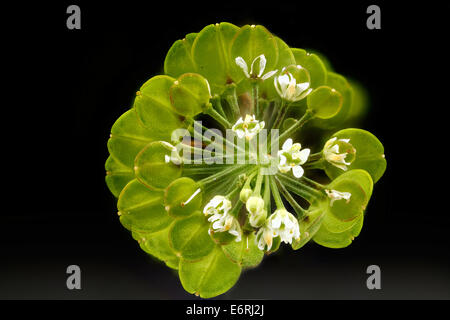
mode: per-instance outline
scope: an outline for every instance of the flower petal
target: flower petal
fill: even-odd
[[[242,69],[246,77],[249,78],[250,76],[248,72],[248,68],[247,64],[242,57],[238,56],[240,57],[236,57],[235,60],[236,64]]]
[[[295,166],[292,168],[293,174],[296,178],[299,178],[303,176],[304,172],[303,168],[300,166]]]

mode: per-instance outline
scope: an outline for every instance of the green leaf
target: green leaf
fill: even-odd
[[[134,109],[132,109],[127,111],[119,117],[112,127],[110,138],[108,141],[108,149],[111,155],[127,167],[133,168],[136,155],[149,143],[155,140],[152,135],[152,132],[146,128],[138,121],[136,113]]]
[[[167,213],[164,208],[163,201],[163,192],[154,191],[148,188],[136,180],[132,180],[122,191],[119,197],[117,204],[120,216],[120,220],[123,226],[129,230],[139,232],[144,232],[149,233],[156,232],[163,229],[169,225],[173,219]]]
[[[371,176],[366,171],[359,169],[355,169],[346,172],[335,179],[327,187],[328,190],[336,190],[340,192],[348,192],[352,195],[349,200],[342,199],[333,201],[332,206],[330,201],[330,206],[328,210],[334,217],[342,222],[348,222],[353,220],[362,215],[370,199],[373,189],[373,184]]]
[[[254,233],[251,233],[246,236],[243,236],[240,242],[233,241],[226,245],[223,245],[222,248],[226,256],[234,262],[245,268],[255,267],[260,264],[264,256],[264,252],[259,249],[256,243]]]
[[[264,70],[264,74],[275,69],[278,63],[278,53],[277,40],[267,29],[260,25],[254,26],[246,25],[240,29],[234,38],[231,47],[231,59],[233,62],[232,77],[235,82],[239,82],[246,77],[242,69],[234,62],[237,57],[242,57],[248,67],[249,74],[253,60],[263,53],[266,59],[266,65]],[[257,67],[258,63],[255,63],[255,68]]]
[[[142,233],[137,236],[135,234],[134,236],[139,243],[142,250],[148,254],[160,260],[165,262],[169,267],[174,269],[178,269],[179,259],[174,252],[171,247],[169,243],[169,234],[170,226],[169,226],[159,231],[154,233]]]
[[[173,224],[169,233],[169,237],[171,246],[178,256],[183,258],[185,260],[198,260],[209,254],[213,249],[215,245],[208,234],[209,224],[204,216],[199,211],[197,213],[187,218],[178,220]]]
[[[231,59],[229,54],[230,46],[232,40],[239,28],[232,24],[226,22],[207,26],[199,32],[192,46],[192,56],[197,72],[206,77],[211,87],[211,92],[220,94],[223,90],[226,84],[232,81],[230,70],[234,64],[234,60]]]
[[[156,141],[149,144],[137,155],[134,168],[136,176],[140,182],[154,189],[159,190],[164,189],[174,180],[180,177],[182,169],[179,165],[175,165],[172,161],[166,162],[166,156],[171,156],[173,151],[171,147],[166,143],[160,141]]]
[[[200,188],[195,181],[186,177],[182,177],[178,179],[173,181],[167,188],[165,192],[164,202],[166,209],[171,216],[176,217],[186,217],[190,215],[196,211],[201,208],[202,202],[202,192],[195,193]]]
[[[322,224],[319,230],[315,235],[313,239],[316,243],[325,247],[332,248],[342,248],[346,247],[351,244],[354,238],[358,236],[361,230],[363,223],[364,215],[361,215],[351,229],[339,233],[335,233],[328,230],[324,224]]]
[[[353,161],[348,167],[349,170],[356,169],[362,169],[368,172],[371,176],[374,183],[378,181],[384,173],[387,165],[384,153],[384,148],[380,141],[374,135],[367,131],[361,129],[349,128],[336,132],[331,138],[335,137],[338,139],[350,139],[349,143],[357,150]],[[327,175],[332,179],[334,179],[345,172],[325,160],[325,170]]]
[[[307,97],[307,103],[308,109],[312,110],[316,118],[327,119],[334,117],[338,113],[342,106],[343,98],[341,94],[333,88],[326,86],[320,86],[312,91]]]
[[[184,118],[175,112],[170,100],[170,89],[176,79],[163,75],[161,76],[156,76],[147,81],[140,89],[137,94],[134,104],[134,107],[137,113],[137,117],[141,122],[149,131],[154,139],[155,140],[171,141],[171,135],[173,130],[185,127]]]
[[[303,49],[294,48],[291,49],[295,59],[296,64],[300,65],[306,69],[307,69],[310,75],[311,79],[311,88],[316,88],[320,86],[325,85],[327,80],[327,72],[326,68],[324,64],[317,54],[312,53],[308,53],[307,51]]]
[[[313,125],[323,129],[330,129],[335,128],[343,123],[348,117],[352,102],[352,98],[353,94],[352,89],[349,84],[347,80],[341,75],[332,72],[328,72],[326,85],[334,89],[339,92],[342,96],[342,106],[337,114],[335,114],[332,118],[324,119],[314,119],[312,123]]]
[[[109,156],[106,161],[105,164],[106,175],[105,180],[108,187],[111,192],[115,197],[119,197],[119,195],[122,190],[127,184],[130,181],[135,178],[133,169],[122,164],[113,157]]]
[[[193,73],[186,73],[179,77],[170,88],[170,97],[172,105],[178,113],[184,116],[192,118],[203,111],[209,103],[209,99],[211,98],[210,90],[208,82],[203,76]]]
[[[164,64],[164,73],[172,77],[176,78],[180,76],[185,73],[196,72],[196,68],[193,61],[191,52],[192,50],[192,46],[198,33],[189,33],[184,39],[175,41],[175,42],[169,50],[166,56]]]
[[[320,228],[326,214],[326,202],[316,202],[309,208],[305,217],[299,222],[300,234],[300,240],[293,240],[292,247],[294,250],[298,250],[311,240]]]
[[[230,289],[237,281],[241,272],[241,267],[227,258],[219,246],[217,246],[210,254],[199,261],[194,262],[183,259],[181,259],[179,267],[179,276],[184,289],[190,293],[198,295],[203,298],[211,298],[224,293]]]

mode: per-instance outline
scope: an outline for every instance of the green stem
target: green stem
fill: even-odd
[[[265,208],[268,214],[269,213],[271,212],[271,194],[270,181],[270,177],[269,175],[265,175],[264,178],[264,195],[263,197],[266,208]]]
[[[315,201],[324,197],[325,197],[325,194],[304,184],[298,180],[294,179],[291,178],[285,175],[280,174],[276,174],[286,187],[288,189],[306,200],[311,203]]]
[[[243,205],[243,202],[239,201],[237,201],[234,207],[230,210],[229,214],[233,216],[238,219],[238,216],[241,209]]]
[[[304,176],[303,176],[299,179],[305,181],[306,183],[310,185],[314,188],[318,190],[324,190],[326,187],[323,185],[319,183]]]
[[[199,184],[204,186],[206,188],[207,185],[211,183],[217,183],[218,180],[228,175],[230,175],[240,171],[248,167],[248,165],[233,165],[229,167],[231,168],[225,169],[217,173],[198,181]]]
[[[225,197],[231,201],[234,197],[241,189],[239,185],[236,185],[236,183],[231,184],[236,186],[232,187],[232,190],[227,193]]]
[[[258,174],[253,195],[256,196],[260,195],[263,178],[263,174],[262,176],[261,168],[258,172]]]
[[[307,162],[310,162],[318,160],[322,158],[322,151],[312,154],[309,155]]]
[[[282,142],[288,137],[291,136],[297,131],[302,128],[305,123],[314,118],[314,116],[313,112],[308,109],[307,110],[301,119],[300,119],[289,128],[280,135],[278,140]]]
[[[294,210],[296,212],[298,220],[301,220],[306,214],[306,210],[301,207],[289,192],[283,184],[279,179],[277,176],[274,177],[281,192],[286,200],[287,200]]]
[[[304,164],[303,167],[306,169],[325,169],[325,161],[324,159],[320,159],[320,160],[309,162]]]
[[[225,118],[218,112],[214,109],[213,108],[211,104],[209,104],[209,106],[203,112],[209,115],[219,123],[226,129],[228,129],[232,127],[231,125],[226,118]]]
[[[219,113],[221,115],[228,120],[224,111],[221,103],[221,99],[219,95],[215,94],[213,98],[211,100],[214,110],[215,108]]]
[[[277,209],[283,209],[285,208],[281,197],[274,178],[272,175],[270,178],[270,184],[272,192]]]
[[[285,100],[282,100],[280,108],[273,126],[273,129],[278,129],[281,125],[282,122],[284,118],[287,113],[288,107],[289,109],[289,104],[286,103]]]
[[[259,92],[259,85],[258,81],[253,81],[252,84],[252,89],[253,101],[254,111],[257,119],[259,119],[260,115],[259,100],[259,96],[258,98]]]
[[[199,167],[187,168],[183,167],[183,174],[188,175],[196,175],[209,174],[213,174],[224,169],[223,168],[222,166],[210,166],[208,167]]]
[[[255,169],[248,177],[245,182],[243,188],[243,189],[250,188],[251,188],[251,182],[257,173],[258,173]]]
[[[229,140],[225,138],[225,139],[221,136],[216,136],[217,141],[218,140],[220,140],[221,143],[224,143],[233,148],[245,153],[245,150],[244,150],[237,145],[232,142]],[[202,133],[200,133],[202,137],[202,139],[204,139],[208,141],[212,141],[211,140],[205,137],[204,137]],[[209,130],[210,129],[206,127],[202,125],[201,124],[202,129],[207,130]]]
[[[240,109],[239,104],[237,98],[236,90],[236,86],[233,82],[227,89],[227,91],[229,91],[225,98],[232,110],[234,118],[233,120],[235,121],[236,120],[241,116],[240,113]]]

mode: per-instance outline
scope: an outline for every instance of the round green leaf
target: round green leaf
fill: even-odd
[[[228,259],[219,246],[217,246],[210,254],[199,261],[194,262],[183,259],[181,259],[179,267],[179,274],[181,282],[185,290],[193,294],[198,295],[203,298],[211,298],[224,293],[230,289],[237,281],[241,272],[241,267],[237,264]]]
[[[232,77],[235,82],[239,82],[246,77],[242,69],[234,62],[237,57],[242,57],[246,63],[248,68],[248,72],[250,73],[252,63],[260,55],[264,54],[266,61],[264,72],[264,74],[275,69],[278,63],[278,53],[277,40],[267,29],[260,25],[255,26],[246,25],[240,29],[234,38],[231,47],[231,59],[233,63]],[[256,62],[254,68],[256,68],[258,64]]]
[[[213,250],[215,244],[211,239],[208,232],[209,224],[204,216],[199,212],[187,218],[178,220],[173,224],[169,233],[169,237],[171,246],[178,256],[186,260],[198,260],[206,256]]]
[[[326,85],[334,89],[339,92],[342,96],[342,105],[339,111],[332,118],[326,119],[317,119],[313,120],[312,124],[320,128],[326,129],[330,129],[335,128],[343,123],[347,119],[352,103],[352,98],[353,94],[352,89],[347,80],[341,75],[332,72],[328,72]]]
[[[135,178],[133,169],[122,164],[113,157],[109,156],[106,161],[105,164],[106,175],[105,180],[108,187],[111,192],[115,197],[119,197],[119,195],[122,190],[128,183],[130,181]]]
[[[359,169],[355,169],[346,172],[335,179],[327,187],[327,189],[342,192],[349,192],[352,196],[347,200],[343,199],[332,201],[330,199],[330,205],[328,210],[334,217],[343,222],[348,222],[353,220],[362,215],[367,205],[372,193],[373,187],[372,177],[366,171]]]
[[[202,203],[202,192],[197,192],[199,189],[199,187],[195,181],[190,178],[182,177],[178,179],[173,181],[167,188],[165,192],[164,203],[166,209],[170,216],[177,217],[185,217],[190,215],[201,207]]]
[[[259,249],[255,240],[255,233],[251,233],[242,237],[240,242],[233,241],[226,245],[223,245],[222,248],[226,256],[234,262],[239,264],[241,267],[246,268],[255,267],[260,264],[264,256],[264,252]]]
[[[326,86],[320,86],[311,92],[307,97],[307,104],[308,108],[314,112],[315,117],[322,119],[328,119],[334,117],[339,111],[342,106],[343,99],[341,94],[333,88]]]
[[[192,46],[192,56],[197,72],[206,77],[211,87],[212,92],[220,94],[223,90],[226,84],[232,81],[230,70],[234,64],[234,60],[231,59],[229,54],[230,46],[232,40],[239,28],[232,24],[228,23],[219,23],[221,24],[210,25],[201,30],[198,34]]]
[[[171,247],[169,243],[169,234],[170,226],[162,230],[151,234],[146,234],[140,239],[139,243],[142,250],[160,260],[165,262],[168,266],[174,269],[178,269],[179,259]]]
[[[197,33],[189,33],[184,39],[175,41],[175,42],[169,50],[166,56],[164,64],[164,73],[172,77],[176,78],[185,73],[196,72],[196,68],[192,58],[192,46],[197,35]]]
[[[180,114],[187,117],[191,117],[191,118],[200,113],[205,109],[211,97],[209,85],[207,80],[199,74],[191,73],[187,73],[179,77],[170,88],[170,96],[171,102],[175,110]]]
[[[155,76],[149,80],[142,86],[138,92],[134,102],[134,107],[136,111],[139,121],[148,129],[155,141],[156,140],[170,141],[172,132],[173,130],[184,127],[184,118],[175,112],[170,100],[170,89],[176,80],[167,76]]]
[[[138,120],[135,110],[132,109],[127,111],[122,115],[118,119],[114,124],[111,130],[111,134],[107,144],[109,152],[119,161],[128,167],[133,168],[136,155],[149,143],[155,140],[152,134],[152,131],[144,127]]]
[[[325,247],[332,248],[342,248],[346,247],[351,244],[354,238],[358,236],[361,230],[363,223],[364,215],[361,215],[351,229],[339,233],[335,233],[328,230],[323,223],[320,228],[313,238],[316,243]]]
[[[174,180],[181,176],[182,168],[178,165],[176,165],[171,161],[166,162],[166,156],[171,156],[173,151],[169,144],[161,141],[157,141],[149,144],[137,155],[134,168],[136,176],[142,183],[156,190],[164,189]]]
[[[374,183],[378,181],[384,173],[387,165],[384,153],[384,148],[380,141],[371,133],[365,130],[352,128],[337,131],[332,137],[339,139],[350,139],[349,143],[356,149],[353,162],[346,167],[350,170],[355,169],[362,169],[368,172],[371,176]],[[332,179],[333,179],[346,172],[326,161],[325,162],[325,170],[327,175]]]
[[[311,240],[319,229],[326,215],[326,210],[327,202],[315,202],[308,210],[306,215],[299,223],[300,235],[300,239],[297,240],[293,239],[292,247],[294,250],[298,250]]]
[[[320,86],[325,85],[327,80],[327,72],[326,68],[324,64],[317,54],[312,53],[308,53],[306,50],[302,49],[295,48],[291,49],[295,59],[296,64],[300,65],[306,69],[307,69],[310,75],[311,79],[311,87],[316,88]]]
[[[122,191],[119,197],[117,204],[122,225],[129,230],[139,232],[145,232],[149,233],[161,230],[169,225],[173,219],[167,213],[164,208],[163,201],[163,192],[154,191],[148,188],[136,180],[132,180]]]

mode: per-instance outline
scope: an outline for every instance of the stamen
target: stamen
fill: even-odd
[[[201,188],[198,188],[190,197],[187,201],[181,203],[181,205],[182,207],[186,205],[200,192],[201,192]]]

